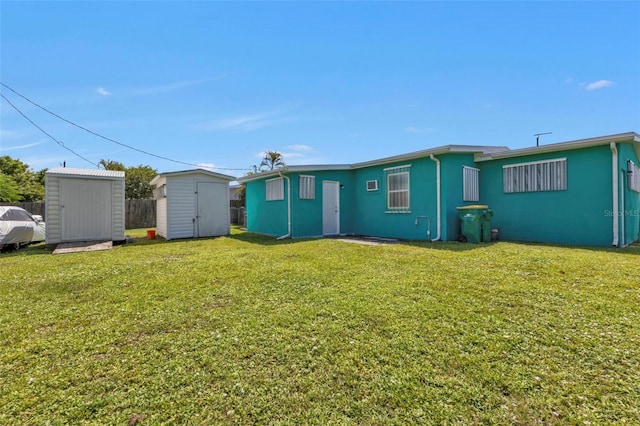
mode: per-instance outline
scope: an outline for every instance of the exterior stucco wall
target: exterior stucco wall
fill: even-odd
[[[338,182],[340,186],[340,234],[349,234],[353,233],[352,217],[353,207],[353,194],[354,188],[352,182],[352,175],[350,171],[316,171],[314,172],[294,173],[290,174],[292,186],[292,233],[293,237],[298,237],[321,236],[323,232],[322,227],[322,217],[323,213],[322,198],[323,181],[329,181]],[[315,199],[311,200],[307,199],[300,199],[299,194],[300,176],[315,176]]]
[[[352,175],[350,171],[310,171],[298,173],[298,172],[285,174],[290,180],[284,179],[284,200],[266,201],[266,181],[275,177],[246,182],[247,229],[251,232],[277,236],[286,235],[288,231],[287,202],[289,194],[288,185],[291,184],[291,224],[292,238],[322,236],[322,181],[335,181],[341,185],[340,194],[340,234],[353,234],[352,212],[353,208],[353,192]],[[300,176],[315,176],[315,199],[299,199]]]
[[[284,200],[266,201],[266,179],[253,180],[246,183],[246,193],[247,231],[268,235],[279,236],[287,234],[287,187],[288,183],[286,179],[284,181]]]
[[[428,216],[431,220],[431,234],[433,239],[436,233],[436,215],[437,211],[436,190],[436,164],[427,157],[394,163],[372,166],[354,170],[355,199],[354,222],[354,233],[360,235],[405,239],[410,240],[427,240],[427,220],[422,217],[417,227],[415,223],[417,216]],[[385,169],[402,166],[409,166],[409,185],[410,209],[405,212],[392,212],[387,207],[387,193],[388,187]],[[378,191],[367,191],[365,183],[370,180],[378,180]]]
[[[499,229],[500,238],[506,240],[604,246],[610,245],[612,240],[612,220],[606,213],[612,206],[611,152],[609,145],[588,148],[494,160],[480,163],[481,173],[480,191],[482,200],[493,210],[492,226]],[[559,158],[567,158],[567,190],[551,191],[508,193],[503,192],[503,166]]]
[[[498,228],[500,240],[554,243],[576,245],[607,246],[612,245],[614,220],[612,168],[612,156],[610,146],[606,143],[601,145],[572,146],[568,149],[541,153],[509,152],[508,157],[474,160],[474,154],[451,152],[435,155],[441,166],[441,241],[456,241],[460,233],[460,221],[457,207],[472,204],[486,204],[494,211],[490,227]],[[427,156],[389,163],[359,166],[346,170],[326,170],[285,173],[291,179],[292,237],[310,237],[322,235],[322,181],[327,180],[340,182],[340,233],[414,240],[424,240],[437,237],[437,163]],[[558,159],[566,158],[566,190],[504,193],[503,166]],[[278,236],[287,234],[287,201],[289,181],[285,180],[285,200],[267,201],[265,179],[246,182],[247,190],[248,231]],[[636,142],[618,143],[619,202],[618,211],[620,244],[628,244],[640,240],[640,193],[630,189],[624,175],[628,159],[640,166],[640,150]],[[394,212],[387,208],[387,169],[407,166],[410,174],[410,209]],[[479,201],[463,201],[463,166],[479,169]],[[299,200],[300,175],[315,176],[315,200]],[[378,180],[378,190],[367,191],[367,181]]]
[[[442,239],[448,241],[455,241],[461,233],[459,213],[457,207],[465,205],[484,204],[482,201],[482,191],[480,191],[480,200],[467,202],[463,201],[463,166],[478,168],[478,165],[474,161],[473,154],[451,154],[441,156],[441,185],[443,210],[442,217]],[[480,180],[482,180],[482,172],[480,172]]]

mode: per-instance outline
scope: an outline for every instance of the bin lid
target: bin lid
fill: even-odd
[[[486,205],[471,205],[467,206],[461,206],[455,207],[460,210],[467,209],[488,209],[488,206]]]

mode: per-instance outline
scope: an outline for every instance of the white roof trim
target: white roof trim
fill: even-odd
[[[537,154],[542,154],[568,150],[578,149],[603,145],[608,145],[612,142],[635,142],[640,143],[640,135],[634,132],[624,133],[606,136],[571,141],[539,146],[525,148],[493,153],[478,154],[474,157],[476,162],[530,155]]]
[[[294,172],[328,171],[333,170],[352,170],[377,165],[382,165],[390,163],[411,160],[417,158],[427,157],[431,154],[462,153],[467,153],[472,154],[481,152],[482,153],[501,152],[509,149],[508,147],[498,146],[453,145],[438,147],[380,159],[348,165],[344,164],[340,165],[312,165],[288,166],[268,172],[255,174],[238,178],[238,182],[243,183],[254,180],[260,179],[281,173]]]
[[[384,158],[350,165],[313,165],[287,166],[267,172],[240,177],[236,180],[242,184],[249,181],[275,176],[281,173],[296,172],[303,172],[358,169],[373,166],[412,160],[418,158],[428,157],[432,154],[435,155],[451,153],[461,153],[474,154],[474,161],[478,162],[504,158],[546,153],[602,145],[607,145],[611,142],[635,142],[640,143],[640,134],[633,132],[619,134],[559,143],[513,150],[503,146],[461,145],[448,145]],[[640,148],[635,149],[640,157]]]
[[[322,171],[345,170],[349,170],[353,167],[351,165],[301,165],[287,166],[269,171],[268,172],[258,173],[237,178],[237,181],[242,184],[249,181],[256,180],[279,175],[280,173],[297,172],[315,172]]]
[[[445,146],[437,147],[384,158],[365,162],[357,163],[351,167],[355,169],[367,167],[375,165],[379,165],[415,159],[416,158],[429,157],[431,154],[436,155],[450,153],[481,153],[486,154],[494,152],[499,152],[508,151],[509,147],[499,146],[486,146],[464,145],[447,145]]]
[[[84,177],[107,178],[124,178],[126,172],[122,171],[118,171],[98,169],[63,168],[59,168],[50,169],[46,171],[45,175],[68,176],[80,176]]]

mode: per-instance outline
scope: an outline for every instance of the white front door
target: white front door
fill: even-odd
[[[224,235],[229,234],[229,205],[225,194],[228,190],[226,185],[222,183],[210,182],[197,182],[197,237],[206,237]]]
[[[340,186],[339,182],[331,181],[323,181],[323,193],[322,197],[323,205],[323,235],[338,235],[340,231]]]

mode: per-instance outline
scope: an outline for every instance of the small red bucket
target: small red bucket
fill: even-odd
[[[154,240],[155,238],[155,230],[147,230],[147,239],[150,240]]]

